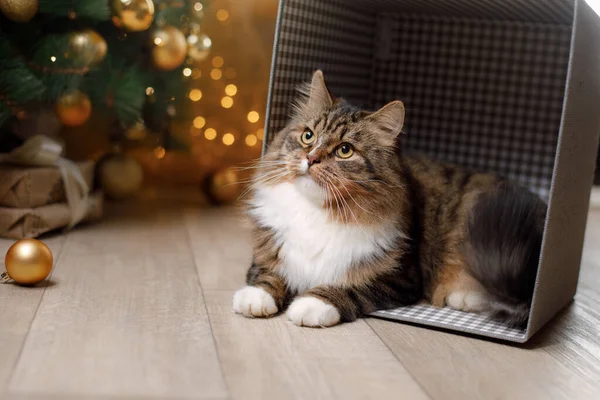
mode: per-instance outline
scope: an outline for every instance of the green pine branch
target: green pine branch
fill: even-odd
[[[184,66],[172,71],[161,71],[153,68],[149,52],[151,28],[143,32],[126,32],[114,26],[111,19],[110,0],[39,0],[39,12],[29,23],[13,23],[0,14],[0,127],[13,115],[33,100],[42,100],[51,104],[65,92],[78,89],[88,94],[94,107],[105,107],[111,110],[124,128],[142,119],[157,127],[164,124],[157,122],[168,120],[167,107],[185,100],[186,89],[181,72]],[[108,46],[108,53],[100,66],[91,68],[72,55],[69,48],[69,36],[74,30],[92,28],[105,38]],[[160,20],[184,30],[191,21],[186,18],[193,3],[183,0],[164,1],[169,7],[160,6],[163,0],[155,0],[156,12],[155,21]],[[150,97],[145,94],[148,87],[154,88],[154,94]]]
[[[12,48],[9,42],[0,36],[0,126],[2,125],[26,103],[39,98],[44,94],[45,88],[42,82],[29,69],[25,62]]]
[[[149,75],[140,70],[136,65],[126,65],[121,59],[113,63],[112,58],[108,57],[102,65],[102,67],[86,76],[81,88],[90,98],[93,104],[108,107],[113,109],[119,121],[124,128],[133,124],[141,118],[142,111],[146,98],[145,90],[148,85],[149,79]]]
[[[41,80],[46,87],[45,100],[53,101],[63,93],[77,89],[81,86],[85,75],[89,70],[88,66],[81,61],[69,55],[69,34],[61,33],[45,35],[31,50],[27,56],[29,60],[28,64],[30,68]]]
[[[68,17],[70,13],[75,13],[76,18],[91,19],[89,20],[104,21],[110,19],[111,13],[109,4],[109,0],[39,0],[39,12],[43,14],[47,14],[59,17]]]

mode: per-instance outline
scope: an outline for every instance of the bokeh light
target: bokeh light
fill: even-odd
[[[219,69],[216,68],[212,69],[210,74],[212,79],[214,80],[218,80],[221,79],[222,75],[222,71]]]
[[[254,111],[250,111],[247,116],[248,121],[252,123],[257,123],[260,118],[260,116],[258,112]]]
[[[223,136],[222,140],[224,144],[228,146],[233,144],[235,142],[235,138],[233,134],[229,133],[225,133]]]
[[[195,101],[193,102],[198,101],[202,98],[202,94],[201,90],[197,89],[193,89],[189,92],[189,96],[190,100]]]
[[[254,134],[250,134],[246,136],[245,141],[246,145],[251,146],[252,146],[256,145],[257,141],[258,141],[256,136]]]
[[[213,140],[217,137],[217,133],[215,129],[211,128],[207,128],[204,132],[204,135],[207,140]]]
[[[201,116],[198,116],[194,118],[193,122],[193,126],[196,128],[200,129],[204,127],[206,123],[206,122],[205,118]]]
[[[212,60],[212,65],[216,68],[220,68],[224,65],[224,61],[222,57],[218,56],[215,56]]]
[[[225,93],[229,96],[235,96],[238,90],[236,85],[232,84],[228,84],[225,89]]]
[[[234,102],[232,98],[228,96],[224,96],[221,100],[221,104],[223,108],[230,108],[232,107]]]

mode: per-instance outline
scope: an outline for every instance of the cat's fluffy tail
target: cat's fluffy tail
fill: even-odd
[[[536,276],[541,246],[546,209],[546,205],[536,196],[521,188],[503,184],[490,192],[480,195],[470,214],[467,223],[466,258],[470,274],[479,281],[493,297],[492,308],[492,317],[513,326],[524,327],[528,319]]]

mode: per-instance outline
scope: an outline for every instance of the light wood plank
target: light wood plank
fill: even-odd
[[[578,290],[573,304],[557,318],[552,321],[540,332],[533,338],[532,343],[543,348],[566,366],[588,380],[595,382],[600,381],[600,239],[600,209],[592,209],[589,215],[586,234],[582,265],[579,280]]]
[[[594,399],[599,392],[600,387],[570,370],[541,348],[522,348],[424,328],[400,324],[382,320],[372,319],[367,322],[388,345],[409,371],[427,390],[434,399],[446,400],[453,399],[514,399],[521,398],[536,399],[541,398],[564,399]]]
[[[198,280],[180,215],[172,209],[157,213],[152,210],[138,211],[128,209],[122,213],[126,221],[109,218],[102,224],[73,232],[69,236],[55,274],[60,283],[47,290],[29,334],[9,387],[12,393],[92,396],[97,395],[114,396],[186,398],[222,398],[228,395],[220,367]]]
[[[54,286],[59,283],[54,275],[48,280],[32,287],[25,287],[10,283],[0,285],[0,397],[6,389],[7,383],[21,351],[25,339],[47,285]],[[64,241],[64,236],[54,236],[42,239],[51,249],[56,264],[60,259],[61,248]],[[0,239],[0,272],[4,272],[4,256],[15,240]]]
[[[0,397],[3,400],[188,400],[185,398],[181,398],[169,396],[165,397],[161,396],[154,396],[150,397],[144,396],[135,396],[121,395],[117,396],[111,395],[98,395],[76,394],[49,394],[45,393],[41,394],[29,393],[7,393],[4,397]],[[219,398],[214,400],[220,400]]]
[[[246,270],[250,267],[252,255],[249,227],[245,222],[242,214],[238,208],[227,207],[212,209],[186,209],[184,213],[186,222],[191,240],[192,251],[195,258],[199,276],[204,290],[237,290],[243,283]]]
[[[388,349],[363,321],[326,329],[301,328],[287,322],[285,316],[268,319],[248,319],[231,312],[231,291],[206,291],[205,296],[222,364],[233,399],[280,399],[284,398],[303,399],[425,399],[430,398]]]
[[[352,399],[357,398],[397,398],[399,392],[404,398],[421,399],[429,398],[388,349],[363,321],[328,329],[314,329],[300,328],[288,323],[285,316],[269,319],[248,319],[231,313],[231,301],[233,292],[244,284],[244,277],[251,259],[248,228],[237,211],[229,207],[215,211],[187,210],[185,214],[198,270],[208,307],[209,314],[221,361],[232,396],[237,399],[292,398]]]

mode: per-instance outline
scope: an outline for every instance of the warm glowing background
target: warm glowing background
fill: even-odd
[[[143,164],[148,182],[164,184],[198,184],[209,173],[228,166],[237,165],[258,158],[261,152],[271,58],[278,0],[213,0],[206,2],[189,0],[203,10],[202,30],[212,39],[212,53],[204,62],[184,69],[181,78],[188,86],[186,99],[172,111],[171,134],[182,146],[174,149],[164,148],[161,144],[160,135],[140,129],[131,129],[127,136],[132,141],[130,151]],[[108,135],[111,128],[103,126],[104,120],[102,115],[94,115],[95,121],[77,129],[65,129],[63,135],[67,142],[70,158],[81,159],[104,154],[109,147]],[[147,95],[152,96],[152,88],[146,88]],[[82,135],[86,135],[86,140],[81,140]]]

